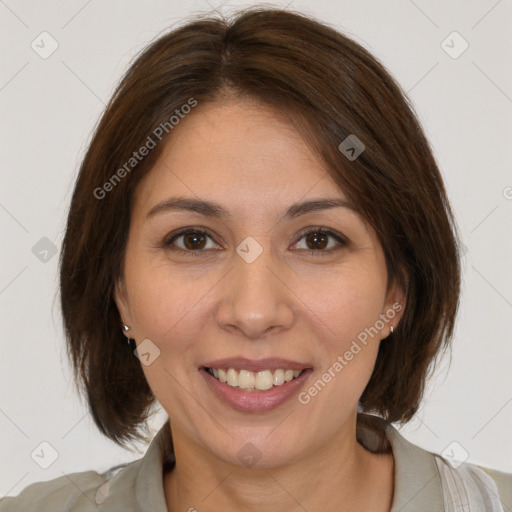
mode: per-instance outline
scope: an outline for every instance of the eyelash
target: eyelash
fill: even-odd
[[[205,235],[211,239],[216,243],[213,236],[208,232],[203,229],[190,227],[181,230],[165,238],[161,245],[161,248],[195,257],[201,257],[208,256],[208,249],[201,249],[193,250],[171,247],[175,240],[188,234],[192,233]],[[338,242],[339,246],[334,248],[318,250],[300,249],[298,251],[304,251],[314,256],[326,256],[348,245],[348,241],[338,233],[320,226],[318,226],[311,228],[307,228],[305,231],[301,232],[297,241],[294,245],[311,233],[323,233],[333,238]]]

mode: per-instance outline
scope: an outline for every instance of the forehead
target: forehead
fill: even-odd
[[[167,140],[157,163],[140,184],[138,194],[139,202],[147,206],[160,200],[171,193],[214,198],[221,202],[224,197],[251,208],[268,208],[269,204],[292,203],[310,194],[334,197],[345,197],[327,172],[323,164],[294,127],[289,120],[267,106],[251,101],[228,101],[228,102],[200,105],[176,126]]]

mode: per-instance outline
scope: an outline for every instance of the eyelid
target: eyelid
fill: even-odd
[[[327,249],[300,249],[303,251],[320,255],[327,255],[349,245],[348,239],[343,235],[337,231],[329,228],[318,225],[319,226],[309,226],[300,231],[297,235],[297,240],[294,245],[298,243],[303,237],[311,233],[320,232],[325,234],[330,237],[334,238],[338,242],[338,246],[333,248]]]
[[[203,234],[210,238],[213,242],[219,245],[215,236],[207,228],[190,226],[179,229],[164,238],[160,247],[171,251],[185,253],[193,255],[207,255],[213,249],[203,250],[188,250],[177,247],[170,246],[176,239],[189,233],[198,233]],[[311,233],[317,232],[321,232],[335,239],[338,243],[338,247],[327,249],[300,249],[300,251],[317,254],[324,253],[329,254],[341,248],[349,245],[349,241],[341,233],[329,228],[321,226],[308,226],[295,235],[296,241],[294,245],[298,243],[303,237]]]
[[[171,244],[178,238],[187,234],[192,233],[197,233],[204,234],[212,240],[218,245],[216,238],[207,228],[190,226],[179,229],[163,238],[163,241],[161,245],[162,247],[179,252],[194,253],[207,252],[204,250],[187,250],[179,248],[171,248]]]
[[[333,229],[319,225],[315,226],[309,226],[299,231],[297,235],[298,239],[302,238],[303,236],[312,232],[320,232],[328,234],[338,239],[341,243],[348,244],[349,242],[347,238],[343,235],[337,231]]]

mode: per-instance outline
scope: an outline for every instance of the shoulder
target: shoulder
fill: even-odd
[[[80,511],[90,509],[91,500],[94,504],[96,490],[107,480],[104,476],[92,471],[67,474],[49,481],[33,483],[24,488],[17,497],[5,497],[0,500],[0,512],[35,512]]]
[[[131,463],[114,467],[102,474],[95,471],[89,471],[67,474],[52,480],[30,484],[15,497],[5,497],[0,500],[0,512],[84,512],[94,510],[108,511],[113,509],[104,506],[114,497],[119,505],[119,496],[125,497],[127,506],[124,510],[130,510],[129,505],[134,503],[133,479],[139,460]],[[112,496],[111,488],[115,482],[115,496]]]
[[[507,473],[503,472],[493,469],[477,465],[474,466],[478,468],[485,472],[493,480],[497,487],[501,501],[505,504],[512,509],[512,473]]]
[[[506,510],[510,510],[512,503],[512,474],[503,472],[473,463],[467,462],[453,465],[453,462],[437,454],[433,454],[435,458],[446,492],[451,494],[455,500],[459,500],[461,494],[460,489],[465,488],[465,499],[471,498],[475,502],[483,501],[486,505],[486,510],[491,511],[497,510],[502,510],[501,506],[506,504]]]
[[[417,512],[443,510],[447,507],[459,506],[458,510],[464,508],[464,500],[469,500],[474,503],[485,503],[485,511],[490,512],[496,510],[512,511],[512,474],[503,472],[468,462],[458,464],[436,453],[431,452],[409,441],[398,432],[392,425],[387,424],[386,434],[391,444],[395,462],[395,499],[392,510],[394,512],[412,511]]]

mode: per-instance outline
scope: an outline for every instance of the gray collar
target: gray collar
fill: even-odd
[[[392,425],[388,424],[386,428],[386,436],[391,443],[395,464],[395,473],[394,496],[391,512],[432,512],[444,510],[441,481],[433,454],[413,444],[404,438]]]
[[[163,465],[164,463],[163,440],[169,426],[168,420],[161,428],[155,436],[148,448],[146,453],[142,460],[136,480],[135,489],[138,512],[167,512],[163,483]]]
[[[394,496],[391,512],[431,512],[443,510],[443,500],[440,476],[432,454],[406,440],[392,425],[388,424],[386,428],[386,436],[390,442],[393,452],[395,464],[395,473]],[[163,484],[163,473],[164,455],[162,447],[162,442],[169,426],[167,421],[155,436],[141,462],[136,479],[135,489],[138,508],[139,512],[167,512]]]

